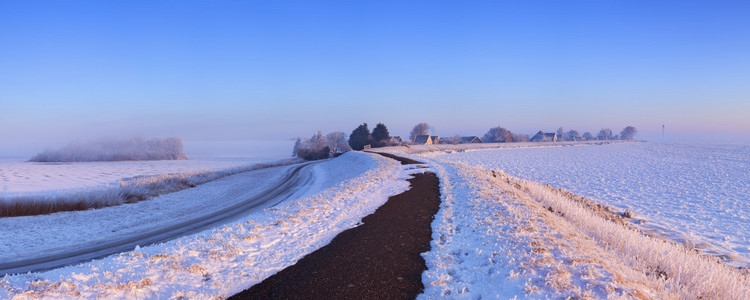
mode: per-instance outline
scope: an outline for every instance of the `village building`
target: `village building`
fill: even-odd
[[[430,136],[432,143],[433,144],[439,144],[440,140],[440,137],[438,136]]]
[[[553,132],[554,133],[544,133],[541,129],[538,133],[533,136],[530,140],[532,142],[556,142],[557,140],[557,134]]]
[[[433,141],[429,135],[419,135],[415,137],[414,144],[417,145],[422,145],[433,144]]]
[[[513,142],[513,138],[512,137],[513,135],[511,131],[507,131],[506,137],[504,141],[498,141],[500,142],[504,142],[509,143]]]
[[[389,141],[392,144],[402,144],[403,142],[401,136],[392,136]]]
[[[467,143],[483,143],[483,142],[479,137],[475,136],[464,136],[466,137],[461,137],[460,143],[464,144]]]

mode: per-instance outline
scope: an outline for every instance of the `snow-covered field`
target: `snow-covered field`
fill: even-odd
[[[433,223],[432,249],[424,255],[428,269],[422,276],[426,291],[420,298],[428,299],[449,298],[501,298],[506,299],[522,296],[537,298],[582,298],[593,299],[616,298],[665,299],[747,299],[750,295],[750,273],[721,264],[714,257],[702,255],[683,245],[647,235],[593,203],[537,183],[510,176],[498,170],[491,170],[429,156],[414,157],[428,162],[437,172],[441,182],[442,205]]]
[[[250,214],[231,224],[161,244],[145,247],[137,247],[133,251],[78,265],[45,272],[0,277],[0,298],[23,296],[94,298],[223,298],[245,289],[295,262],[307,254],[327,244],[341,231],[357,226],[361,218],[373,212],[391,196],[405,191],[408,187],[407,177],[410,171],[393,161],[374,154],[348,153],[341,157],[314,165],[315,180],[298,199],[291,199],[278,205]],[[161,196],[148,201],[91,211],[61,213],[44,216],[8,218],[3,226],[14,226],[19,229],[25,225],[33,228],[40,243],[48,243],[52,245],[31,246],[32,251],[43,251],[64,241],[54,236],[62,229],[72,236],[92,234],[90,230],[105,232],[118,227],[121,220],[110,216],[121,215],[125,218],[132,213],[136,221],[128,221],[125,231],[137,228],[139,222],[154,222],[155,218],[152,214],[162,214],[162,218],[171,218],[175,202],[188,202],[199,205],[216,192],[220,192],[219,199],[238,197],[260,190],[278,174],[273,172],[281,167],[233,175],[192,189]],[[3,238],[4,252],[19,255],[13,248],[24,247],[24,231],[14,229]],[[89,229],[81,234],[67,231],[100,226],[104,229]],[[69,219],[61,229],[49,224],[55,224],[60,219]],[[12,244],[15,238],[23,241],[17,245]],[[246,184],[250,184],[250,188],[238,188]]]
[[[118,181],[139,176],[148,176],[172,173],[185,173],[218,170],[242,166],[258,162],[267,162],[273,159],[241,158],[232,158],[226,159],[205,157],[200,159],[182,160],[143,161],[95,162],[49,163],[26,162],[19,158],[13,159],[7,158],[0,160],[0,195],[13,195],[23,193],[43,193],[67,191],[77,189],[102,187],[108,184],[115,185]]]
[[[734,264],[746,260],[748,198],[748,146],[739,145],[714,146],[649,143],[622,143],[557,147],[552,144],[518,144],[507,145],[526,149],[464,150],[459,147],[432,149],[398,148],[382,149],[428,163],[431,168],[412,168],[374,154],[354,152],[310,166],[314,181],[303,184],[296,197],[276,206],[257,210],[225,226],[83,264],[44,272],[0,277],[0,298],[19,296],[110,298],[223,298],[259,282],[326,244],[341,231],[354,227],[390,197],[408,189],[407,177],[414,172],[436,171],[440,179],[442,203],[433,223],[432,249],[423,254],[428,268],[422,277],[426,291],[419,298],[512,298],[519,295],[535,298],[670,298],[750,299],[750,272],[723,264],[713,256],[701,254],[716,251],[732,256]],[[58,213],[51,215],[0,219],[1,235],[0,257],[22,257],[25,251],[46,252],[84,242],[94,235],[107,239],[162,222],[167,222],[240,199],[267,188],[290,167],[277,167],[232,175],[192,188],[142,202],[90,211]],[[644,232],[643,228],[600,207],[597,202],[632,211],[652,229],[657,228],[676,243]],[[700,243],[697,247],[679,238]]]
[[[664,143],[648,142],[644,143],[626,143],[601,146],[581,146],[486,150],[436,154],[430,155],[445,161],[459,162],[489,170],[503,170],[510,175],[551,185],[623,210],[628,209],[645,220],[648,227],[681,242],[697,243],[696,247],[718,256],[727,256],[728,262],[736,266],[750,267],[750,145],[737,144],[733,145]]]

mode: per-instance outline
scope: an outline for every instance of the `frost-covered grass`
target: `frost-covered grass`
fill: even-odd
[[[596,146],[488,150],[432,155],[438,158],[456,162],[462,162],[488,170],[500,169],[511,175],[533,181],[547,183],[556,188],[561,188],[617,209],[632,211],[648,230],[682,243],[688,241],[701,251],[721,257],[728,263],[736,267],[750,267],[750,174],[750,145],[734,144],[690,144],[649,142],[645,143],[630,143]]]
[[[223,299],[249,287],[297,261],[305,255],[327,244],[340,232],[358,225],[363,217],[373,212],[392,195],[408,190],[407,174],[416,170],[407,170],[397,162],[373,154],[347,153],[335,159],[318,163],[310,167],[315,179],[307,196],[285,201],[278,205],[246,216],[231,224],[162,244],[137,248],[133,251],[111,256],[100,260],[41,273],[21,274],[0,278],[0,298],[27,297],[56,298],[169,299],[176,298],[199,299]],[[203,196],[182,191],[180,197],[195,198],[191,201],[203,201]],[[248,178],[236,178],[233,183],[244,183]],[[134,206],[150,204],[156,201],[140,202]],[[89,211],[69,214],[87,214],[95,211]],[[53,215],[32,218],[46,218]]]
[[[537,202],[551,209],[584,233],[596,240],[599,245],[608,250],[613,251],[631,267],[646,271],[651,280],[663,281],[666,290],[685,298],[722,299],[747,299],[750,295],[750,274],[726,265],[714,256],[701,254],[688,245],[684,245],[647,235],[641,232],[602,218],[576,201],[547,186],[538,183],[511,177],[498,170],[496,173],[501,180],[505,180],[510,185],[517,184],[516,192],[524,192]]]
[[[299,162],[299,159],[289,159],[268,163],[260,163],[214,171],[202,171],[166,174],[138,177],[127,180],[121,180],[115,185],[107,185],[103,187],[89,188],[51,193],[47,192],[41,193],[23,193],[11,195],[0,195],[0,217],[9,217],[47,214],[65,211],[75,211],[113,206],[141,201],[164,194],[178,191],[234,174],[258,169],[291,164]]]
[[[434,223],[432,250],[424,255],[429,268],[423,276],[426,298],[480,298],[492,297],[511,298],[515,296],[594,298],[624,297],[629,298],[693,298],[714,299],[747,299],[750,295],[750,273],[727,266],[712,256],[699,253],[689,247],[645,234],[630,226],[610,220],[599,211],[582,203],[580,199],[542,184],[513,177],[498,170],[489,170],[437,158],[417,157],[430,163],[440,176],[443,203]]]

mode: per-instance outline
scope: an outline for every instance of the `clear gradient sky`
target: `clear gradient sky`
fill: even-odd
[[[405,136],[416,122],[428,122],[439,135],[480,135],[498,124],[520,134],[561,128],[595,132],[606,126],[618,132],[627,125],[635,125],[644,137],[660,135],[662,123],[671,134],[686,134],[750,136],[750,1],[624,1],[205,1],[0,1],[0,150],[24,147],[62,146],[70,140],[117,136],[182,136],[186,141],[276,139],[309,136],[316,130],[349,132],[362,122],[387,124],[392,134]]]

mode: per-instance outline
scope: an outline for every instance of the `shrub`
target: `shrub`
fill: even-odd
[[[36,162],[75,162],[98,161],[172,160],[177,160],[188,159],[183,150],[183,139],[176,137],[169,138],[155,138],[148,140],[137,138],[121,140],[107,139],[85,142],[72,142],[68,145],[57,150],[49,149],[35,155],[29,160]]]
[[[342,153],[348,150],[348,146],[344,141],[343,132],[333,132],[323,137],[322,131],[319,131],[310,138],[297,138],[292,155],[307,160],[316,160],[328,158],[337,154]]]

